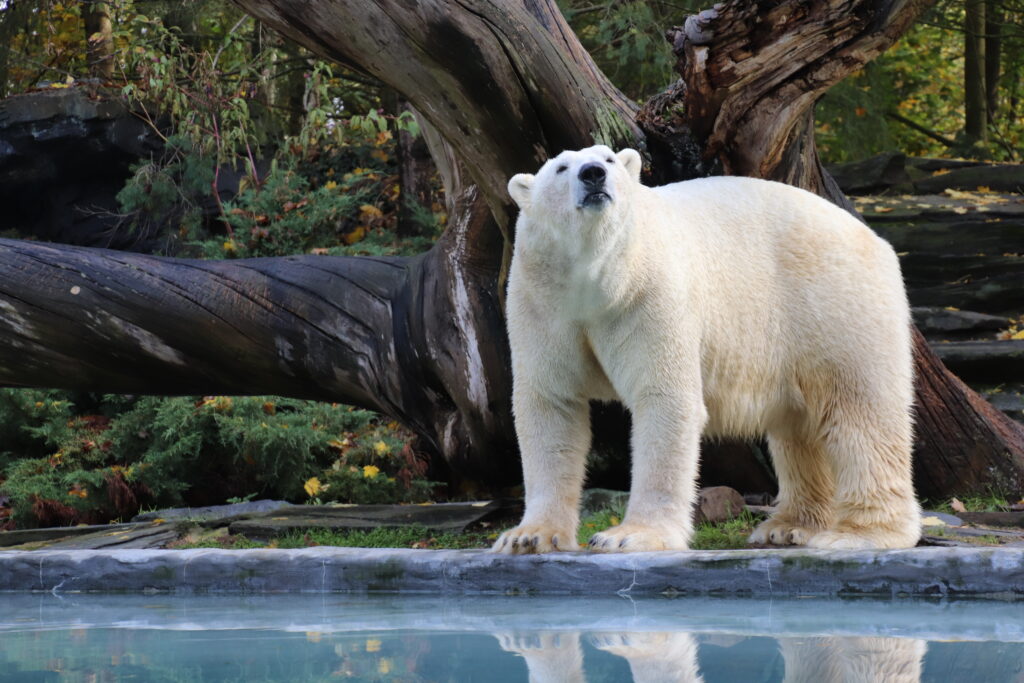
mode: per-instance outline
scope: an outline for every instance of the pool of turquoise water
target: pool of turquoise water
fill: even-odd
[[[339,594],[232,595],[0,594],[0,682],[17,681],[203,681],[539,681],[619,681],[796,682],[955,681],[1018,682],[1024,680],[1024,604],[1015,602],[677,598],[653,599],[518,596],[508,597],[355,596]]]

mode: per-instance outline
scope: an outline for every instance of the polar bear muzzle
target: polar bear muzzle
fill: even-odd
[[[580,167],[577,176],[579,183],[578,193],[582,196],[577,204],[578,208],[602,209],[612,199],[606,188],[607,171],[602,164],[595,162],[589,162]]]

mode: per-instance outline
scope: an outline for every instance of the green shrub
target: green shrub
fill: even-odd
[[[374,413],[335,404],[270,397],[182,397],[172,398],[107,396],[81,401],[88,412],[76,410],[68,395],[34,390],[1,389],[0,394],[0,424],[5,438],[0,456],[0,496],[9,497],[12,510],[7,526],[31,526],[105,522],[134,515],[141,507],[218,504],[231,497],[254,496],[307,501],[307,482],[324,477],[322,497],[345,502],[392,502],[425,499],[432,488],[423,478],[425,468],[403,441],[410,437],[393,423],[382,424]]]
[[[306,490],[315,502],[336,502],[370,504],[404,502],[423,502],[431,499],[436,483],[425,480],[426,462],[418,458],[408,444],[404,434],[395,423],[377,426],[358,437],[348,437],[333,444],[339,448],[339,457],[320,477],[307,483]]]

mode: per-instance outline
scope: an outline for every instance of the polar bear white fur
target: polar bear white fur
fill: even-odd
[[[631,497],[622,523],[594,536],[591,549],[610,552],[686,549],[691,538],[700,436],[767,436],[780,486],[777,512],[754,531],[750,542],[830,548],[894,548],[914,546],[920,536],[920,512],[911,481],[913,383],[909,310],[897,258],[890,246],[852,216],[817,195],[779,183],[738,177],[713,177],[651,188],[640,185],[641,158],[633,149],[614,152],[601,145],[557,155],[534,175],[514,175],[507,188],[520,209],[507,295],[507,319],[513,366],[513,407],[524,472],[527,505],[521,525],[502,534],[493,548],[502,553],[522,553],[577,549],[578,509],[590,439],[589,400],[620,400],[633,413]]]

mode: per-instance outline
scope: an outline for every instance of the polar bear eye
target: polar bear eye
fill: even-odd
[[[606,162],[610,164],[614,164],[615,163],[613,158],[609,157],[605,159]]]
[[[566,164],[562,164],[557,167],[556,172],[557,173],[562,173],[566,171],[568,167]]]

